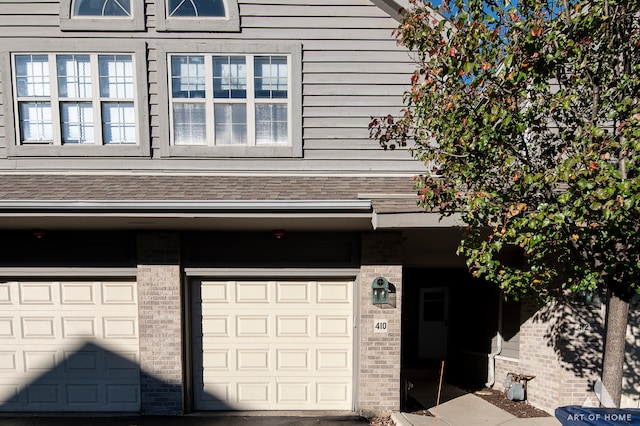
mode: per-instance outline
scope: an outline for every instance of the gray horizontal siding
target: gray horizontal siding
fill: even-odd
[[[240,0],[241,33],[186,33],[159,32],[155,30],[155,1],[146,0],[146,32],[107,32],[59,31],[59,2],[38,0],[12,1],[0,0],[0,38],[49,38],[61,48],[77,39],[92,37],[103,38],[96,43],[108,43],[108,38],[148,39],[157,45],[164,39],[205,40],[218,40],[222,43],[232,39],[261,42],[293,40],[302,43],[302,89],[303,159],[192,159],[170,158],[108,160],[90,159],[81,162],[68,159],[20,158],[18,167],[35,167],[45,163],[50,168],[124,168],[159,170],[241,170],[342,171],[405,171],[413,173],[421,168],[406,151],[382,152],[375,141],[369,140],[367,126],[372,116],[396,113],[402,108],[402,94],[409,86],[413,66],[410,55],[397,45],[391,34],[398,23],[368,0]],[[163,142],[160,126],[168,120],[164,115],[166,99],[159,98],[159,86],[168,83],[158,81],[157,69],[166,65],[157,62],[155,49],[148,48],[148,81],[151,147],[154,154],[159,153]],[[0,168],[15,164],[0,160]],[[5,133],[0,128],[0,138]]]

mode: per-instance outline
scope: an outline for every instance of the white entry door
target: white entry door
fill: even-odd
[[[419,347],[419,358],[445,360],[447,355],[448,335],[448,288],[424,288],[420,290]]]
[[[192,282],[192,320],[193,327],[195,408],[202,410],[352,410],[353,404],[353,281],[317,280],[252,280],[234,281],[201,279]]]
[[[74,280],[70,281],[22,281],[0,282],[0,411],[45,412],[77,412],[140,411],[140,383],[138,328],[138,312],[136,283],[131,281]]]

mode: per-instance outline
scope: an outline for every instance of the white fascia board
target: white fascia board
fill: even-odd
[[[455,214],[451,216],[443,217],[438,213],[417,212],[419,213],[404,213],[378,214],[374,213],[372,220],[374,230],[383,229],[400,229],[423,228],[443,228],[462,227],[467,225],[462,220],[461,214]]]
[[[325,212],[368,213],[372,211],[372,204],[370,200],[246,200],[187,201],[169,200],[146,201],[134,200],[90,200],[86,201],[70,200],[0,200],[0,213],[21,211],[26,212],[90,212],[106,213],[111,212],[204,212],[212,213],[217,212],[242,212],[249,213],[272,212]]]

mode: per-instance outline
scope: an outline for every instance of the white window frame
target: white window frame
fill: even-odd
[[[60,29],[64,31],[144,31],[145,27],[144,4],[144,0],[131,0],[131,16],[73,16],[73,4],[75,0],[60,0]]]
[[[6,136],[5,141],[8,157],[33,156],[79,157],[88,156],[150,156],[148,115],[144,111],[148,109],[146,62],[146,49],[144,43],[129,43],[117,43],[110,49],[98,46],[94,43],[76,40],[69,43],[69,50],[61,46],[54,48],[49,42],[38,49],[37,44],[18,39],[15,43],[8,43],[12,51],[0,51],[0,72],[9,78],[2,79],[3,90],[11,101],[4,103],[6,123],[13,123],[5,127]],[[21,143],[19,101],[29,101],[31,98],[18,98],[17,93],[14,63],[15,55],[46,55],[55,69],[50,69],[49,83],[51,93],[48,97],[52,105],[53,139],[50,143]],[[107,102],[116,102],[125,100],[117,98],[100,98],[99,93],[99,85],[97,69],[98,55],[126,55],[131,57],[133,64],[133,99],[125,99],[133,104],[135,127],[135,144],[102,144],[102,103]],[[59,98],[56,66],[56,55],[89,55],[94,68],[91,74],[93,91],[92,97],[84,99],[72,98]],[[91,102],[94,109],[94,122],[96,138],[94,143],[76,143],[62,144],[62,126],[60,122],[60,102],[71,101]]]
[[[211,42],[201,43],[192,43],[166,42],[158,47],[158,56],[159,98],[169,100],[166,104],[166,120],[161,119],[160,136],[162,142],[160,153],[163,157],[302,157],[301,78],[301,45],[297,43],[277,43],[271,44],[232,42],[222,43]],[[195,99],[206,104],[207,118],[207,145],[175,145],[173,139],[173,102],[190,102],[194,99],[171,99],[171,56],[195,56],[205,56],[205,76],[206,94],[204,99]],[[253,67],[254,56],[287,56],[288,65],[287,98],[253,99],[254,74],[248,69]],[[247,74],[247,99],[213,98],[213,70],[212,61],[214,56],[242,56],[246,58]],[[228,104],[237,102],[247,104],[247,127],[248,140],[246,145],[215,144],[213,108],[216,103]],[[288,144],[255,145],[255,104],[262,103],[287,103],[288,127]]]
[[[291,79],[287,77],[287,98],[259,98],[255,96],[255,77],[254,62],[255,58],[260,56],[271,57],[285,57],[287,61],[287,67],[290,71],[291,55],[249,54],[232,54],[169,54],[167,67],[171,68],[171,59],[175,57],[192,56],[203,57],[205,74],[204,78],[205,92],[204,98],[175,98],[171,95],[169,100],[170,122],[170,129],[174,129],[174,105],[182,103],[191,104],[203,104],[205,108],[206,142],[206,146],[224,146],[216,143],[216,129],[217,119],[214,112],[216,105],[246,105],[246,142],[245,146],[250,147],[257,146],[256,123],[256,109],[259,104],[279,104],[287,106],[287,124],[291,123],[292,119],[291,102],[289,95],[291,91]],[[217,56],[225,57],[230,56],[242,57],[245,59],[246,75],[246,96],[242,98],[214,98],[214,81],[213,58]],[[289,124],[287,130],[287,145],[290,145],[292,132]],[[171,143],[177,146],[173,132]],[[281,146],[285,144],[265,144],[265,146]],[[178,146],[200,146],[193,144],[182,144]]]
[[[226,16],[222,17],[169,17],[168,0],[155,0],[156,12],[156,31],[166,32],[240,32],[240,21],[239,8],[237,0],[224,0]]]

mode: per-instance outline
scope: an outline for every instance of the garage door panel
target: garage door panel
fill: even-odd
[[[267,338],[271,336],[270,319],[271,319],[269,315],[246,315],[240,314],[236,316],[236,330],[235,335],[239,338]]]
[[[228,337],[230,333],[230,327],[232,318],[228,315],[202,315],[202,334],[203,338],[212,337]]]
[[[255,304],[265,304],[270,302],[270,287],[274,284],[269,282],[253,281],[249,281],[245,282],[237,282],[235,287],[236,291],[235,296],[235,301],[238,305]]]
[[[81,374],[85,374],[89,371],[93,371],[99,367],[100,363],[98,359],[99,355],[99,352],[95,350],[90,351],[84,350],[78,351],[63,351],[65,360],[64,367],[65,371],[70,374],[76,373]]]
[[[350,383],[343,381],[339,381],[325,381],[317,383],[317,402],[320,404],[328,404],[341,403],[350,396]]]
[[[138,339],[137,330],[138,330],[136,317],[130,316],[132,317],[103,317],[103,323],[104,339]]]
[[[325,373],[333,371],[350,371],[351,366],[352,354],[350,350],[346,349],[330,349],[327,348],[323,349],[317,349],[316,353],[317,367],[318,371],[321,371]]]
[[[5,305],[12,304],[13,302],[12,298],[15,293],[16,293],[15,288],[16,287],[11,285],[15,283],[7,283],[4,285],[0,286],[0,305]]]
[[[72,306],[77,305],[94,305],[97,303],[96,298],[96,293],[95,284],[90,282],[62,282],[60,285],[60,290],[61,298],[60,303],[63,305],[68,305]]]
[[[347,282],[339,283],[322,281],[324,282],[318,282],[317,289],[318,294],[317,299],[318,303],[325,304],[352,304],[352,288],[351,283]]]
[[[270,399],[271,379],[263,379],[259,377],[253,377],[248,380],[239,379],[236,384],[237,394],[236,399],[239,405],[248,409],[259,409],[263,407],[269,407],[271,398]]]
[[[102,303],[105,305],[137,305],[137,296],[135,283],[121,283],[101,283],[102,295]]]
[[[9,407],[17,405],[19,401],[19,392],[20,386],[16,383],[12,384],[10,383],[0,385],[0,400],[4,401],[3,403]]]
[[[317,315],[317,338],[337,338],[341,337],[346,338],[351,338],[351,325],[350,316],[346,315]]]
[[[36,350],[26,350],[23,352],[24,362],[24,370],[27,372],[46,372],[54,370],[58,363],[56,351]]]
[[[20,318],[20,328],[16,334],[17,337],[27,341],[29,340],[46,339],[54,339],[61,335],[59,327],[55,317],[51,316],[42,317],[24,317]]]
[[[16,351],[6,351],[2,350],[4,351],[0,351],[0,374],[5,374],[11,372],[16,371],[17,367],[16,360]]]
[[[284,380],[276,384],[277,388],[277,394],[276,396],[278,405],[282,405],[300,407],[311,406],[313,402],[312,399],[312,384],[307,381],[303,381],[297,382],[293,380]]]
[[[195,403],[197,409],[208,410],[234,409],[249,410],[313,410],[317,409],[344,410],[352,409],[353,354],[353,283],[349,281],[281,280],[256,280],[238,281],[194,280],[192,306],[195,353],[194,365]]]
[[[15,339],[16,337],[15,332],[16,328],[14,325],[14,317],[0,317],[0,340],[11,339]]]
[[[54,305],[54,297],[53,286],[49,283],[21,283],[20,288],[20,305]]]
[[[307,338],[311,336],[311,330],[312,318],[307,314],[301,314],[297,315],[276,315],[276,337],[296,337]]]
[[[127,348],[119,349],[118,353],[104,352],[105,364],[105,370],[110,376],[118,374],[123,374],[129,376],[134,372],[137,373],[139,369],[139,354],[136,347],[131,347]]]
[[[246,372],[260,372],[264,373],[270,371],[270,350],[267,348],[263,349],[238,349],[236,352],[236,369]]]
[[[232,354],[228,349],[207,349],[207,356],[203,361],[203,367],[208,370],[229,371],[231,367],[231,362],[230,362]]]
[[[122,383],[106,384],[106,395],[107,403],[110,405],[122,407],[129,407],[130,410],[138,410],[139,408],[140,400],[139,402],[140,390],[139,385],[135,384]]]
[[[230,303],[230,288],[231,282],[209,281],[202,281],[198,292],[202,301],[207,304],[216,303]]]
[[[284,372],[307,372],[311,371],[313,367],[311,363],[312,354],[309,349],[298,348],[294,346],[293,348],[279,348],[275,349],[276,357],[276,363],[277,371]]]
[[[276,300],[278,304],[307,304],[311,303],[311,294],[312,290],[307,282],[297,282],[294,281],[290,282],[276,282]]]
[[[57,281],[17,281],[0,283],[3,315],[0,319],[0,399],[0,411],[139,411],[139,352],[136,283],[127,281],[113,281],[105,282],[93,280]]]
[[[96,317],[72,317],[62,316],[62,338],[96,338],[97,336]]]

